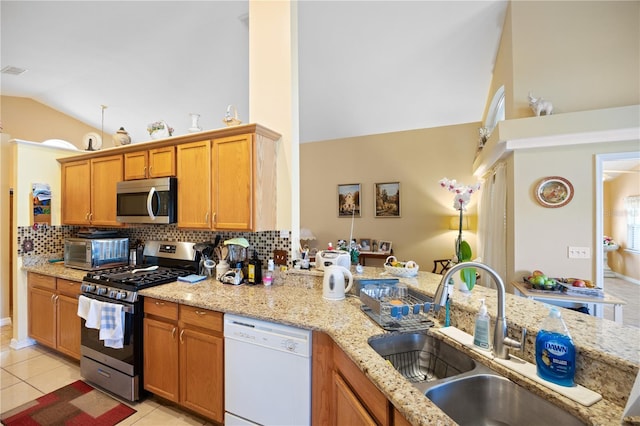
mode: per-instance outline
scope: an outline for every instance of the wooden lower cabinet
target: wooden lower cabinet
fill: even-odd
[[[406,426],[410,424],[385,396],[366,376],[357,366],[333,341],[329,336],[321,332],[313,332],[312,372],[312,425],[319,425],[329,424],[339,426],[370,425],[395,426]]]
[[[56,294],[54,290],[47,290],[39,288],[29,288],[29,336],[44,345],[52,348],[56,348],[56,315],[55,298]]]
[[[149,391],[217,422],[222,422],[224,417],[224,378],[222,320],[222,313],[149,298],[145,298],[144,341],[144,387]]]
[[[180,385],[181,403],[186,407],[217,421],[222,421],[224,412],[223,401],[223,344],[223,338],[191,329],[187,326],[180,331]]]
[[[177,323],[173,323],[147,318],[145,318],[143,335],[144,343],[144,368],[144,388],[149,391],[170,401],[179,402],[179,375],[177,334],[178,332]]]
[[[334,425],[357,426],[375,426],[377,424],[348,385],[345,382],[339,373],[334,372],[334,379],[335,421]]]
[[[42,344],[57,350],[62,353],[78,360],[81,358],[80,349],[81,321],[77,314],[78,304],[77,298],[80,293],[80,282],[71,281],[39,274],[29,273],[28,278],[29,295],[28,302],[28,316],[29,320],[28,331],[30,337]]]

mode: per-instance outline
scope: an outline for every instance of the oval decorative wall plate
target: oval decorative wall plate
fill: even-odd
[[[535,190],[535,197],[537,202],[544,207],[551,208],[556,208],[561,207],[567,204],[572,200],[574,193],[573,185],[566,179],[558,176],[551,176],[541,179],[538,183]]]

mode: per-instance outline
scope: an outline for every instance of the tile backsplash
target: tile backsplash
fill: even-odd
[[[288,238],[281,238],[280,231],[246,232],[222,232],[187,230],[180,229],[174,225],[144,225],[140,227],[117,229],[118,236],[130,238],[130,247],[139,241],[143,243],[150,240],[203,242],[214,241],[217,235],[221,235],[221,241],[238,237],[245,237],[249,243],[248,256],[252,255],[253,250],[258,250],[258,258],[264,261],[273,257],[273,250],[284,250],[290,253],[291,247],[290,233]],[[17,227],[17,256],[47,256],[51,258],[62,258],[64,249],[64,238],[75,237],[80,230],[86,228],[74,226],[50,226],[43,225],[35,227]]]

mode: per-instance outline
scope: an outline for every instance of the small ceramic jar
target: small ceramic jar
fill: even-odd
[[[115,146],[116,145],[127,145],[131,143],[131,138],[128,133],[123,127],[120,127],[120,128],[116,133],[113,138]]]

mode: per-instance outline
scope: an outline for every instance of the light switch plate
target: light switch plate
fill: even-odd
[[[568,258],[577,259],[587,259],[591,258],[591,251],[590,247],[581,247],[569,246],[568,249]]]

